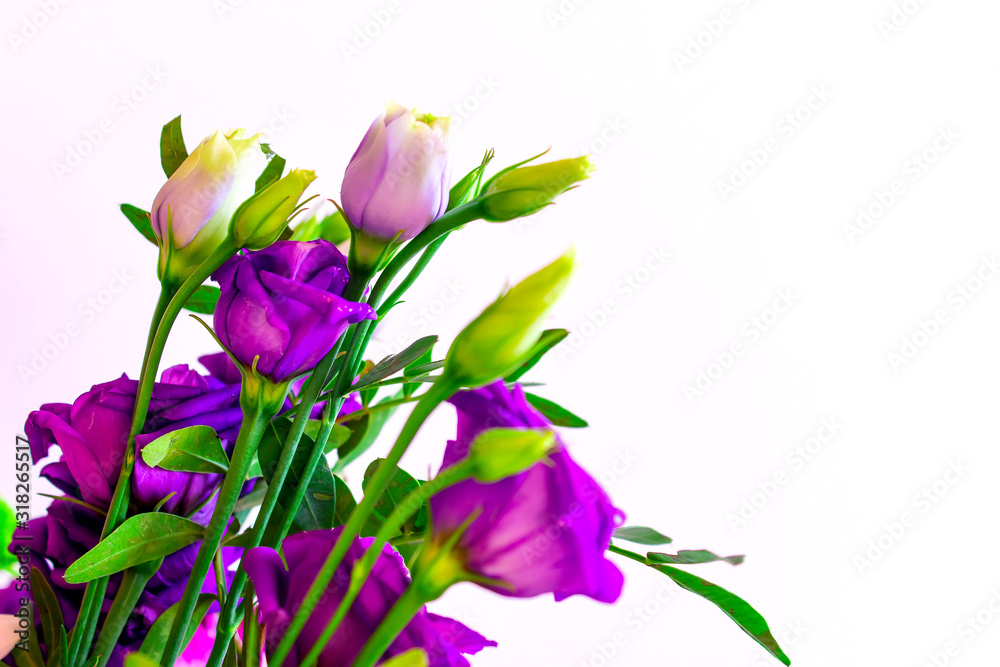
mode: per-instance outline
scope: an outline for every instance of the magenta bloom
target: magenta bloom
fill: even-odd
[[[352,226],[370,236],[387,241],[399,236],[398,241],[410,240],[447,209],[449,198],[449,168],[446,141],[449,118],[416,117],[413,112],[390,102],[385,113],[374,120],[346,169],[341,191],[342,205]]]
[[[274,550],[262,546],[246,552],[243,562],[259,600],[266,636],[265,651],[269,656],[276,647],[343,528],[333,530],[298,533],[287,538],[282,545],[288,569]],[[371,634],[409,584],[408,573],[399,554],[386,545],[360,595],[319,658],[318,667],[350,667]],[[385,654],[386,659],[413,648],[421,648],[428,654],[430,667],[465,667],[470,664],[461,654],[473,654],[485,647],[497,645],[454,620],[432,614],[423,609],[406,627]],[[358,538],[351,546],[320,604],[310,617],[287,659],[287,664],[299,664],[334,614],[350,579],[351,569],[375,538]]]
[[[138,383],[123,375],[118,379],[94,386],[71,405],[59,403],[47,404],[29,415],[25,428],[34,462],[44,459],[52,445],[58,445],[63,453],[60,460],[46,466],[41,473],[64,491],[98,507],[108,507],[119,475],[129,434]],[[165,370],[154,387],[144,433],[136,438],[137,451],[132,499],[147,511],[172,492],[178,492],[163,506],[165,511],[187,515],[207,499],[221,482],[221,475],[183,473],[150,468],[137,452],[160,435],[187,426],[208,425],[218,432],[228,450],[235,442],[242,416],[238,400],[240,385],[231,383],[232,377],[203,376],[183,364]],[[222,353],[201,358],[208,368],[235,370]],[[211,506],[191,518],[208,520]]]
[[[624,575],[604,556],[615,528],[623,522],[624,514],[614,506],[595,480],[571,459],[561,441],[549,461],[539,463],[522,473],[491,484],[468,480],[435,494],[430,501],[434,540],[441,541],[458,529],[476,510],[481,512],[459,539],[458,548],[464,553],[466,569],[475,574],[505,582],[510,588],[494,587],[495,592],[516,597],[529,597],[552,592],[557,601],[579,593],[603,602],[614,602],[620,595]],[[501,380],[480,389],[460,392],[450,399],[458,411],[458,439],[448,442],[442,467],[446,468],[465,458],[476,435],[489,428],[551,428],[550,424],[528,403],[520,386],[510,391]]]
[[[212,277],[220,284],[222,293],[214,312],[214,330],[228,350],[248,369],[258,355],[257,371],[277,383],[310,372],[331,349],[350,324],[377,317],[369,305],[346,300],[342,296],[349,280],[346,259],[334,245],[324,240],[307,242],[280,241],[261,251],[238,254],[226,262]]]

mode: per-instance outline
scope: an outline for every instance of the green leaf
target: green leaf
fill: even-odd
[[[382,360],[353,385],[352,391],[371,385],[400,371],[421,358],[428,350],[432,349],[439,337],[432,335],[418,339],[398,354],[387,357]]]
[[[271,157],[267,165],[255,183],[255,192],[259,192],[279,180],[282,176],[286,164],[286,160],[280,156],[272,153],[273,157]]]
[[[535,344],[533,348],[531,357],[518,368],[503,378],[510,383],[516,381],[539,362],[544,355],[557,345],[569,335],[568,331],[564,329],[551,329],[543,332]]]
[[[177,116],[163,127],[160,142],[161,164],[164,171],[168,178],[176,171],[188,156],[181,129],[181,116]]]
[[[150,213],[139,208],[128,204],[121,204],[120,209],[129,221],[142,236],[155,245],[158,245],[151,223]]]
[[[765,619],[749,604],[737,596],[714,584],[682,570],[666,565],[652,565],[652,567],[664,573],[681,587],[702,597],[716,605],[745,632],[785,665],[791,665],[790,660],[782,650],[771,633]]]
[[[447,210],[450,210],[468,202],[473,196],[478,194],[478,185],[481,181],[483,173],[486,167],[493,158],[494,154],[492,149],[487,151],[480,165],[475,168],[458,181],[450,190]]]
[[[378,529],[389,517],[400,503],[412,492],[419,488],[420,483],[408,473],[400,468],[396,467],[390,482],[381,496],[377,498],[373,508],[373,517],[377,517],[376,521],[370,523],[366,530],[375,530],[369,535],[374,535]],[[428,513],[426,503],[420,506],[412,508],[413,512],[401,528],[399,535],[408,536],[421,532],[426,528]],[[367,468],[362,483],[366,495],[369,491],[369,485],[384,459],[375,459]],[[365,537],[370,534],[364,530]]]
[[[721,561],[727,562],[735,566],[741,564],[744,560],[746,556],[741,555],[722,557],[706,550],[681,550],[675,555],[656,552],[650,552],[646,555],[649,560],[661,563],[665,563],[685,565],[698,564]]]
[[[56,648],[49,653],[49,658],[47,664],[48,667],[63,667],[65,662],[65,656],[69,655],[68,638],[67,633],[64,626],[59,625],[57,629],[58,634],[58,638],[55,644]]]
[[[172,627],[180,602],[173,605],[157,618],[148,632],[139,651],[130,655],[141,655],[151,662],[142,664],[158,665],[162,659],[164,648]],[[216,596],[209,594],[200,594],[194,613],[189,624],[184,645],[188,644],[211,605],[215,602]]]
[[[14,511],[0,498],[0,538],[5,546],[12,544],[14,532],[17,524]],[[17,563],[17,558],[11,553],[7,549],[3,549],[0,553],[0,571],[2,571],[13,574]]]
[[[225,474],[228,470],[229,460],[221,444],[219,437],[211,427],[203,425],[197,425],[176,430],[159,437],[142,448],[141,455],[147,465],[173,471]]]
[[[336,498],[336,489],[332,474],[326,462],[325,457],[321,457],[314,471],[302,501],[295,515],[295,526],[298,531],[327,529],[333,527]],[[280,419],[272,422],[258,448],[258,458],[265,481],[270,483],[292,425],[291,419]],[[305,470],[314,442],[308,435],[303,434],[278,497],[278,502],[284,507],[290,507]]]
[[[194,292],[185,303],[183,307],[185,309],[200,314],[213,314],[216,305],[220,297],[221,293],[220,288],[209,285],[200,285]]]
[[[334,480],[336,488],[336,492],[335,513],[333,527],[337,527],[346,524],[357,505],[357,503],[347,484],[341,477],[334,475]]]
[[[350,229],[342,213],[338,211],[320,219],[315,216],[297,225],[290,235],[290,240],[301,241],[310,241],[322,239],[338,245],[350,239]]]
[[[413,377],[416,375],[422,375],[429,371],[416,373],[415,370],[421,369],[429,365],[433,365],[432,357],[433,353],[433,346],[427,349],[415,360],[404,368],[403,377]],[[409,398],[421,384],[414,382],[403,384],[402,390],[405,397]],[[440,361],[437,368],[443,367],[445,361]]]
[[[358,419],[347,421],[343,425],[351,429],[352,434],[349,440],[338,448],[338,460],[334,467],[334,472],[340,472],[348,465],[355,460],[372,446],[386,423],[398,408],[399,404],[386,408],[367,412]],[[384,403],[399,400],[403,395],[401,391],[384,399],[372,407],[376,407]]]
[[[204,527],[183,517],[162,513],[144,513],[129,518],[117,529],[106,538],[68,567],[65,572],[65,580],[69,583],[83,583],[99,577],[111,575],[138,564],[150,561],[173,553],[201,539],[204,533]]]
[[[45,667],[45,663],[43,658],[41,652],[38,634],[34,629],[36,627],[35,618],[36,613],[34,604],[29,599],[28,610],[28,628],[30,628],[28,639],[28,650],[23,650],[16,647],[11,653],[16,667]]]
[[[381,667],[428,667],[428,659],[426,653],[421,649],[415,648],[397,656],[381,664]]]
[[[558,426],[572,428],[580,428],[589,426],[586,421],[554,402],[536,395],[526,392],[525,396],[529,403],[545,416],[553,425]]]
[[[42,633],[46,646],[49,647],[50,661],[53,653],[53,647],[61,646],[61,637],[65,636],[64,621],[58,599],[45,576],[38,568],[32,567],[29,575],[33,599],[37,609],[38,619],[42,627]]]
[[[671,543],[672,539],[651,528],[635,526],[637,527],[622,527],[615,530],[613,534],[613,538],[623,540],[638,544],[647,545],[659,545]]]

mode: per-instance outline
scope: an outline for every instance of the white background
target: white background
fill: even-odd
[[[386,98],[457,116],[452,137],[455,172],[464,173],[492,146],[501,167],[549,147],[556,158],[590,151],[599,169],[592,180],[543,213],[520,224],[474,224],[448,242],[409,300],[384,327],[377,352],[433,332],[447,340],[501,289],[574,245],[580,269],[551,322],[580,334],[551,354],[530,378],[549,383],[540,391],[590,420],[592,428],[565,433],[575,456],[603,480],[632,523],[654,525],[677,540],[672,546],[749,554],[744,566],[703,565],[695,571],[743,596],[762,611],[798,665],[925,665],[937,653],[937,664],[986,665],[999,653],[1000,575],[996,569],[997,385],[1000,286],[985,262],[1000,253],[996,195],[998,4],[982,0],[924,2],[893,0],[688,2],[383,0],[357,3],[290,1],[65,2],[12,0],[3,5],[0,260],[4,290],[3,438],[11,445],[28,412],[45,402],[66,401],[125,370],[135,377],[156,288],[154,251],[116,210],[121,201],[148,208],[163,179],[158,160],[159,127],[181,112],[189,146],[219,125],[269,129],[274,148],[293,165],[318,170],[317,191],[336,198],[345,163]],[[629,583],[619,604],[500,599],[468,585],[434,605],[502,643],[474,659],[475,665],[766,665],[760,649],[715,608],[686,592],[671,596],[667,578],[624,561]],[[437,465],[454,416],[446,409],[430,423],[403,464],[417,475]],[[166,352],[167,363],[191,362],[213,344],[195,321],[183,320]],[[825,418],[841,426],[804,461],[794,450],[809,446]],[[779,315],[769,310],[783,292],[793,304]],[[857,225],[859,206],[876,214],[865,230]],[[107,292],[118,271],[127,281],[118,294]],[[724,353],[735,342],[744,347],[731,363]],[[67,341],[59,335],[70,324],[80,333]],[[724,198],[719,183],[741,184]],[[97,314],[86,300],[105,300]]]

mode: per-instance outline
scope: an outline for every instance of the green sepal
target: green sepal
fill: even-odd
[[[181,129],[181,116],[179,115],[164,126],[161,133],[160,145],[161,165],[167,177],[171,177],[188,156]]]

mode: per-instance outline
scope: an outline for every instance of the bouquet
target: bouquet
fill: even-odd
[[[563,430],[586,426],[586,422],[521,380],[568,332],[544,328],[547,314],[569,280],[574,259],[570,252],[504,291],[441,352],[431,335],[376,363],[365,357],[369,341],[450,236],[478,220],[499,224],[538,212],[591,174],[587,157],[537,164],[538,156],[488,175],[494,152],[452,184],[447,141],[448,120],[390,104],[369,128],[346,168],[336,209],[307,208],[314,172],[294,168],[248,131],[217,131],[188,152],[178,117],[163,127],[160,149],[166,180],[147,211],[130,205],[120,207],[130,223],[158,249],[159,301],[155,304],[138,380],[125,375],[95,385],[71,404],[49,403],[29,415],[16,453],[19,483],[14,507],[2,507],[12,581],[0,594],[5,662],[20,667],[78,667],[179,665],[457,667],[494,642],[459,622],[433,613],[433,602],[452,586],[470,582],[490,594],[519,598],[551,594],[556,602],[577,594],[611,604],[621,595],[627,560],[654,569],[715,604],[782,663],[790,664],[761,617],[747,602],[678,566],[743,559],[703,551],[646,551],[671,541],[655,529],[624,525],[625,515],[573,457]],[[456,438],[441,444],[441,466],[429,480],[416,479],[399,464],[425,419],[448,403],[458,414]],[[205,327],[222,350],[199,358],[205,372],[183,364],[160,370],[161,353],[177,317],[184,311],[214,317]],[[60,490],[43,517],[28,517],[32,465],[45,460],[40,474]],[[378,454],[366,468],[358,498],[343,477],[349,463]],[[399,433],[382,432],[390,414],[410,408]]]

